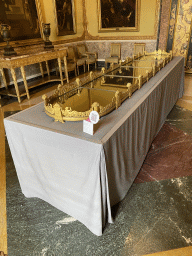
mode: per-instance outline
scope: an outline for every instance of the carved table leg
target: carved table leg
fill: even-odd
[[[59,56],[58,61],[59,68],[60,74],[61,83],[63,86],[63,80],[62,69],[61,60]]]
[[[57,61],[54,62],[56,73],[56,75],[59,76],[58,65]]]
[[[48,61],[46,61],[46,67],[48,75],[49,77],[50,75],[50,71],[48,63]]]
[[[86,70],[86,61],[83,65],[84,69],[84,74]]]
[[[43,78],[44,76],[43,67],[41,62],[39,64],[40,66],[40,70]]]
[[[20,67],[23,79],[25,88],[27,94],[27,98],[30,99],[30,97],[28,87],[25,73],[24,66],[22,66]]]
[[[3,81],[6,88],[8,89],[7,83],[4,72],[3,68],[0,69]]]
[[[69,83],[68,73],[67,64],[67,60],[65,55],[63,59],[64,61],[64,68],[65,76],[67,79],[67,83]]]
[[[18,102],[21,103],[20,97],[19,90],[17,82],[17,80],[14,68],[11,68],[11,72],[13,79],[16,92],[17,98],[18,98]]]

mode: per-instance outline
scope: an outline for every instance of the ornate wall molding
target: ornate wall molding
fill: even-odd
[[[135,42],[140,43],[145,43],[145,49],[147,52],[151,52],[155,51],[156,47],[156,40],[112,40],[98,40],[100,41],[92,40],[88,40],[87,39],[86,44],[88,48],[88,51],[93,52],[97,52],[98,54],[98,60],[100,61],[104,61],[105,59],[106,58],[110,56],[111,43],[115,43],[116,42],[121,43],[121,59],[123,59],[123,61],[126,57],[130,57],[133,55],[134,49],[134,44]]]

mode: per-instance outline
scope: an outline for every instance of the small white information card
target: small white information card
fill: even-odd
[[[88,119],[87,120],[83,120],[83,132],[87,133],[91,135],[93,135],[95,131],[95,124],[97,124],[99,120],[99,116],[98,112],[94,111],[93,110],[90,114]]]

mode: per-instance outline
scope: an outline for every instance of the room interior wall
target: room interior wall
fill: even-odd
[[[140,0],[140,11],[139,18],[140,22],[140,27],[139,31],[125,32],[112,32],[108,33],[98,32],[98,26],[99,28],[98,19],[99,14],[98,9],[98,0],[74,0],[75,8],[75,16],[77,32],[75,35],[59,36],[56,33],[56,25],[54,5],[54,0],[39,0],[40,1],[43,23],[50,23],[52,31],[51,33],[50,40],[55,41],[66,41],[72,39],[78,38],[81,40],[83,36],[84,30],[87,28],[87,34],[85,34],[85,39],[98,40],[112,40],[116,39],[135,40],[142,40],[156,39],[156,35],[158,22],[159,0]],[[86,28],[84,26],[85,21],[87,24]]]
[[[121,43],[122,54],[121,55],[123,59],[133,54],[134,42],[141,42],[146,44],[146,49],[149,53],[156,49],[157,36],[157,32],[159,16],[159,12],[160,0],[140,0],[140,27],[139,31],[129,32],[124,32],[98,33],[98,0],[74,0],[75,12],[76,34],[63,36],[58,36],[56,30],[57,32],[54,4],[54,0],[36,0],[40,6],[41,22],[44,23],[50,23],[51,27],[51,34],[49,38],[54,44],[61,47],[66,46],[69,44],[75,45],[80,42],[85,42],[87,46],[89,51],[93,51],[98,53],[98,60],[102,61],[109,56],[110,52],[110,44],[117,41]],[[39,70],[36,68],[30,68],[26,67],[27,79],[32,78],[39,74]],[[7,73],[8,79],[10,84],[12,84],[12,78],[8,71]],[[18,71],[17,73],[18,81],[22,81],[21,75]],[[1,76],[0,77],[0,87],[4,87]]]
[[[51,27],[52,31],[50,38],[55,44],[62,44],[73,43],[81,41],[87,42],[86,43],[89,51],[96,52],[98,53],[98,59],[102,61],[109,56],[110,52],[110,44],[117,41],[121,43],[122,55],[122,60],[133,54],[134,44],[135,41],[143,43],[143,41],[146,45],[146,49],[149,53],[156,49],[157,33],[158,22],[159,14],[160,0],[139,0],[139,31],[117,32],[99,32],[99,15],[98,0],[75,0],[75,16],[77,31],[76,35],[61,36],[57,36],[56,31],[55,11],[54,8],[53,0],[41,0],[42,17],[44,22],[51,23]]]
[[[99,32],[99,15],[98,0],[84,0],[84,7],[86,11],[85,20],[86,27],[85,36],[86,43],[89,51],[98,53],[98,57],[99,61],[104,61],[104,59],[110,55],[110,47],[111,43],[116,42],[121,43],[121,58],[124,59],[129,56],[132,56],[135,42],[146,43],[146,51],[151,52],[156,50],[157,34],[158,22],[159,18],[159,14],[160,0],[140,0],[139,15],[139,31],[115,32]]]

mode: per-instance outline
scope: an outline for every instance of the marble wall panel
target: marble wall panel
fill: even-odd
[[[134,44],[135,42],[140,43],[144,43],[146,44],[146,48],[145,48],[147,52],[152,52],[156,50],[156,40],[141,40],[143,41],[137,40],[131,40],[113,41],[109,40],[105,41],[106,40],[102,40],[100,41],[86,41],[86,46],[87,44],[88,51],[93,52],[97,52],[98,54],[98,60],[100,61],[104,61],[105,59],[106,58],[110,56],[110,47],[111,43],[121,43],[121,59],[125,60],[124,59],[129,56],[130,57],[132,56],[134,49]]]

